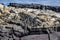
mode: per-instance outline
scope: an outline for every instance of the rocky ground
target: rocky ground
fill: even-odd
[[[48,35],[46,34],[42,34],[40,35],[31,35],[22,37],[21,40],[49,40]],[[60,40],[60,32],[55,33],[57,34],[50,34],[50,40]],[[59,36],[58,37],[58,35],[59,35]]]
[[[41,37],[41,40],[43,40],[43,39],[49,40],[48,39],[44,38],[45,36],[48,36],[43,34],[40,36],[39,35],[35,35],[36,32],[37,34],[44,33],[42,31],[43,28],[54,28],[54,27],[59,27],[60,26],[60,14],[56,12],[50,10],[30,9],[30,8],[15,8],[15,7],[12,7],[10,6],[8,7],[8,6],[4,6],[4,5],[0,4],[0,40],[40,40],[40,37]],[[32,36],[28,37],[28,35],[32,35]],[[39,36],[37,39],[36,39],[36,36]],[[26,39],[26,38],[29,38],[29,39]],[[45,31],[44,29],[43,31]],[[26,35],[27,37],[25,37]],[[40,33],[39,33],[40,32]],[[44,36],[44,37],[43,36]],[[31,37],[31,38],[30,37]],[[48,37],[47,38],[48,38]],[[43,38],[43,39],[42,38]],[[53,39],[54,39],[54,38]]]

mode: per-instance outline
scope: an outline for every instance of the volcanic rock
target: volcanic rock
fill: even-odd
[[[38,4],[21,4],[15,3],[11,3],[7,6],[10,6],[18,8],[31,8],[36,9],[47,10],[51,10],[56,12],[60,12],[60,6],[49,6]]]

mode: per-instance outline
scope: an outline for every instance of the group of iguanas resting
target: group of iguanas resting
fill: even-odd
[[[8,6],[4,6],[4,5],[0,4],[0,25],[3,25],[5,23],[6,24],[6,23],[9,24],[9,22],[12,22],[12,23],[18,23],[24,26],[24,30],[25,28],[29,28],[27,30],[29,29],[30,31],[32,28],[48,28],[47,30],[49,34],[49,31],[51,31],[52,32],[53,30],[51,30],[49,28],[59,27],[60,26],[60,14],[50,10],[47,10],[45,11],[45,10],[39,10],[39,9],[30,9],[30,8],[15,8],[15,7],[11,7],[11,6],[8,7]],[[6,25],[6,26],[8,26]],[[35,30],[34,30],[35,31]],[[48,31],[49,30],[49,31]]]

